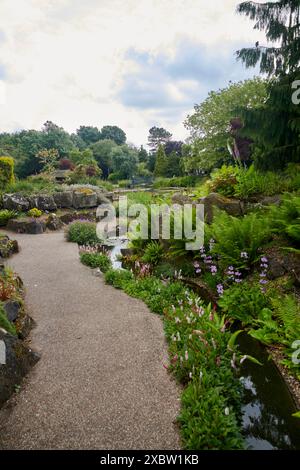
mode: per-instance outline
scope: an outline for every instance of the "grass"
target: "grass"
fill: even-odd
[[[16,329],[14,325],[8,320],[2,304],[0,304],[0,327],[4,329],[9,333],[13,335],[16,335]]]

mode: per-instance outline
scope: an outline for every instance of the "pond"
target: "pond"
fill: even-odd
[[[245,360],[242,366],[241,373],[241,379],[245,388],[245,392],[243,410],[243,431],[248,449],[257,450],[273,450],[300,449],[300,419],[292,416],[297,410],[294,400],[285,382],[273,361],[269,360],[269,356],[266,350],[255,340],[245,333],[240,335],[239,342],[240,349],[242,353],[251,355],[258,359],[264,366],[260,366]]]

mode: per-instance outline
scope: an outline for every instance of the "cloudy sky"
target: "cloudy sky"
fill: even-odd
[[[94,125],[100,127],[107,124],[118,125],[124,129],[130,141],[138,145],[147,141],[148,129],[153,125],[163,126],[170,130],[177,139],[186,137],[186,132],[182,123],[187,114],[191,112],[194,104],[202,101],[210,90],[225,86],[229,80],[236,81],[253,76],[254,70],[247,70],[235,60],[234,53],[240,47],[254,44],[260,37],[249,20],[234,13],[239,0],[0,0],[0,131],[13,131],[22,128],[32,128],[39,129],[46,120],[51,120],[72,132],[81,125]]]

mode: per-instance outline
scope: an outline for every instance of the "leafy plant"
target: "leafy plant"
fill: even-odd
[[[5,226],[9,220],[17,216],[17,213],[14,211],[9,210],[5,209],[4,210],[0,210],[0,226]]]
[[[282,234],[283,233],[294,242],[300,242],[300,195],[285,195],[281,204],[279,207],[271,207],[270,214],[271,224],[273,232]]]
[[[237,176],[239,171],[238,167],[230,166],[223,165],[221,168],[213,172],[211,176],[211,180],[208,183],[208,187],[211,192],[217,192],[222,194],[225,196],[233,196],[235,192],[235,187],[237,183]]]
[[[158,242],[154,241],[151,241],[151,242],[147,244],[144,255],[141,260],[146,263],[150,263],[152,265],[156,265],[160,262],[164,255],[164,251],[162,246]]]
[[[124,288],[127,283],[132,280],[133,276],[133,275],[130,271],[126,270],[121,270],[109,269],[105,274],[105,282],[108,284],[112,285],[116,288],[120,289]]]
[[[29,210],[27,214],[31,217],[38,218],[42,215],[42,211],[37,208],[33,208]]]
[[[269,302],[266,296],[262,292],[259,286],[254,285],[252,286],[244,282],[240,284],[235,284],[225,290],[221,298],[219,299],[218,304],[222,309],[231,318],[239,320],[245,325],[251,325],[253,321],[258,319],[261,311],[265,308],[269,306]]]
[[[0,304],[0,328],[2,328],[6,330],[8,332],[13,335],[16,335],[16,329],[14,325],[9,321],[3,308],[3,306],[4,305]]]
[[[248,214],[241,218],[237,218],[229,215],[224,212],[219,212],[215,218],[211,226],[206,231],[208,236],[213,238],[215,241],[213,252],[218,254],[221,259],[221,263],[225,266],[232,265],[236,267],[242,267],[257,260],[259,250],[263,244],[271,238],[270,225],[269,219],[261,216],[255,213]],[[247,252],[247,260],[241,257],[241,252]]]
[[[93,246],[99,244],[100,240],[97,235],[96,230],[96,224],[92,222],[86,221],[75,221],[68,225],[66,232],[66,237],[67,241],[78,243],[80,245],[89,245]]]
[[[103,272],[109,271],[107,270],[111,268],[111,262],[108,256],[102,253],[97,253],[81,252],[80,255],[80,259],[82,263],[93,268],[101,268],[99,269]]]

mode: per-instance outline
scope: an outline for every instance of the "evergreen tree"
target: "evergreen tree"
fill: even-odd
[[[168,165],[168,162],[163,146],[160,144],[157,151],[154,171],[154,175],[157,177],[161,177],[166,176],[167,169]]]
[[[237,52],[237,57],[245,63],[246,67],[253,67],[260,63],[260,72],[277,76],[295,71],[299,68],[300,60],[300,4],[299,0],[282,0],[275,2],[271,2],[259,3],[251,1],[243,2],[237,6],[237,12],[247,15],[251,20],[255,21],[254,29],[265,31],[267,42],[272,43],[269,48],[256,42],[255,47],[242,49]],[[279,46],[274,45],[279,42]]]
[[[148,144],[152,152],[156,152],[158,149],[159,145],[165,145],[171,139],[172,135],[172,134],[165,129],[163,128],[159,128],[155,126],[149,129]]]

